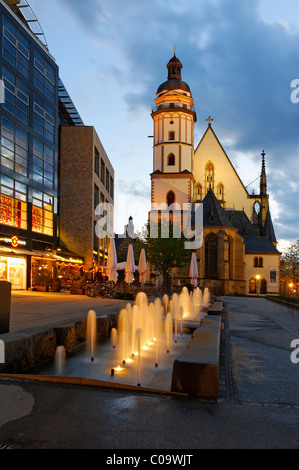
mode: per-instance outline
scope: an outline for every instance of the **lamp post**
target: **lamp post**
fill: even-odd
[[[256,285],[257,297],[259,297],[260,285],[260,281],[259,283],[260,279],[260,275],[256,275],[257,284]]]

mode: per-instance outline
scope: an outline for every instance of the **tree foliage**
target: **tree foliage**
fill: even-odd
[[[143,231],[139,234],[135,243],[136,250],[140,251],[143,247],[146,252],[146,257],[148,262],[153,270],[161,274],[163,278],[163,284],[166,284],[171,272],[175,268],[183,268],[191,261],[191,251],[185,248],[185,244],[186,238],[182,232],[181,237],[177,238],[178,229],[171,222],[167,223],[167,228],[164,223],[159,222],[157,228],[157,236],[150,236],[152,235],[149,224],[144,227]]]
[[[282,292],[287,292],[290,290],[289,285],[292,283],[294,286],[299,283],[299,238],[295,243],[290,245],[288,251],[282,255],[281,259],[280,270],[280,283]]]

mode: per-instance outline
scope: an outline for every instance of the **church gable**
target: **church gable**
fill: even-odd
[[[195,188],[197,188],[197,194],[199,194],[201,189],[202,199],[206,195],[209,189],[211,188],[224,208],[227,209],[245,210],[248,217],[251,218],[252,212],[252,202],[249,197],[248,193],[230,160],[219,141],[210,124],[195,152],[194,159],[194,170]]]

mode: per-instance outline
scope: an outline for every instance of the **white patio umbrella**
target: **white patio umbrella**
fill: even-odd
[[[146,275],[147,271],[146,262],[146,257],[144,248],[143,247],[140,254],[138,270],[139,272],[139,279],[141,284],[143,285],[146,281]]]
[[[133,280],[135,270],[135,266],[134,257],[133,246],[131,243],[128,248],[128,252],[127,257],[125,272],[125,282],[129,284],[130,284],[134,281]]]
[[[108,252],[107,266],[108,274],[108,280],[111,281],[117,282],[118,275],[117,270],[117,256],[116,251],[114,238],[111,238],[110,241]]]
[[[191,285],[192,283],[194,287],[197,287],[198,270],[197,261],[196,252],[193,252],[192,254],[189,272],[189,276],[191,279]]]

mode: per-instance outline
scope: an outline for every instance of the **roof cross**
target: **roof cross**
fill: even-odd
[[[209,118],[205,120],[209,123],[209,126],[211,126],[211,122],[215,120],[210,117],[212,116],[209,116]]]

